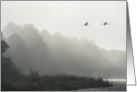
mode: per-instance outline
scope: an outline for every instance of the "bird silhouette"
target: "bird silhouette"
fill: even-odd
[[[87,24],[89,23],[88,22],[87,22],[83,25],[85,26],[91,26]]]
[[[111,25],[107,22],[105,22],[101,25],[107,26],[105,25]]]

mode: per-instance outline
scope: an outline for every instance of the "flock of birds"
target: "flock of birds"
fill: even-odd
[[[106,26],[111,24],[107,22],[105,22],[101,25]],[[85,26],[90,26],[87,21],[84,25]]]

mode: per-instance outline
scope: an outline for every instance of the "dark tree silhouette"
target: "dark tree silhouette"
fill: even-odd
[[[20,80],[22,79],[22,75],[19,71],[18,69],[11,60],[11,58],[9,57],[4,56],[4,52],[7,51],[5,50],[9,48],[8,44],[3,40],[1,40],[1,90],[11,90],[18,89],[16,87],[16,83]]]

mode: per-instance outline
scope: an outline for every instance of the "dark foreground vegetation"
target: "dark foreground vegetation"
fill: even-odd
[[[9,47],[5,41],[3,40],[1,40],[1,90],[4,91],[67,91],[76,90],[84,88],[95,88],[104,87],[108,87],[113,86],[107,82],[103,81],[103,78],[93,79],[95,78],[84,77],[68,75],[58,75],[50,76],[44,75],[46,76],[40,76],[37,72],[31,71],[32,72],[28,75],[27,76],[22,74],[18,68],[17,68],[9,57],[5,57],[4,54],[4,53]]]
[[[40,76],[36,73],[32,72],[31,75],[24,77],[26,78],[19,81],[13,81],[13,80],[2,83],[2,91],[9,91],[11,90],[16,91],[20,91],[18,90],[23,91],[68,91],[77,90],[83,88],[94,88],[107,87],[112,86],[107,82],[105,82],[101,79],[103,78],[93,79],[95,78],[80,77],[63,75],[49,76],[42,76],[42,77]]]

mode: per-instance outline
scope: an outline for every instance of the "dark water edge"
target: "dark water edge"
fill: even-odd
[[[109,81],[109,84],[110,82],[113,86],[112,87],[108,87],[96,88],[90,88],[84,89],[80,89],[77,91],[126,91],[126,82],[124,81]]]

